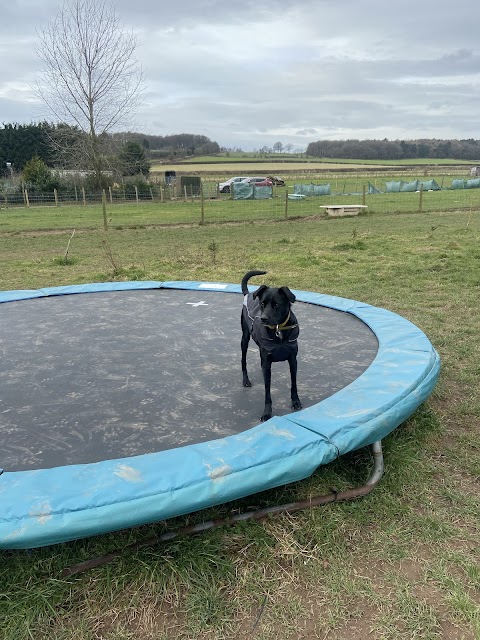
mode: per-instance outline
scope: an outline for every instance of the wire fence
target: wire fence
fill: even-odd
[[[58,206],[62,204],[77,205],[88,205],[102,202],[103,191],[87,191],[83,188],[75,188],[68,191],[57,191],[38,193],[32,190],[24,189],[0,193],[0,207],[5,208],[11,207]],[[111,204],[139,202],[171,201],[179,199],[187,200],[199,196],[198,190],[191,186],[185,187],[181,192],[173,185],[160,186],[153,184],[146,187],[135,187],[127,189],[115,189],[109,188],[105,190],[106,200]],[[217,186],[211,186],[209,190],[218,191]]]
[[[388,193],[368,193],[368,183],[360,184],[361,192],[334,192],[330,195],[296,196],[293,188],[273,187],[271,198],[263,199],[234,200],[231,194],[220,194],[216,184],[206,182],[199,193],[193,189],[180,194],[172,188],[137,190],[132,192],[106,191],[105,196],[112,225],[147,224],[200,224],[291,219],[302,217],[329,217],[328,207],[335,205],[364,205],[363,214],[392,213],[422,213],[446,211],[480,211],[480,189],[468,189]],[[3,229],[14,229],[17,223],[23,229],[35,217],[35,224],[40,228],[95,224],[98,216],[97,212],[102,200],[102,193],[85,193],[79,190],[72,193],[31,194],[23,193],[0,195],[0,221],[9,219],[8,226],[2,221]]]

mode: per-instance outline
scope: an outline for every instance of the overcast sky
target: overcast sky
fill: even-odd
[[[115,0],[115,6],[124,26],[138,34],[137,56],[145,69],[146,83],[145,101],[129,127],[145,133],[163,135],[186,132],[206,135],[223,146],[248,150],[272,145],[278,141],[304,149],[309,142],[321,139],[348,139],[480,138],[480,3],[467,0],[453,2],[410,0],[393,4],[384,0],[275,0],[231,2],[227,0]],[[53,0],[0,0],[0,122],[32,122],[45,116],[30,87],[41,65],[34,51],[39,31],[55,16],[61,4]]]

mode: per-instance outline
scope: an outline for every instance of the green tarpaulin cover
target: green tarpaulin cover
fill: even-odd
[[[480,188],[480,178],[476,178],[472,179],[468,179],[466,182],[465,188],[469,189],[474,188]]]
[[[419,190],[419,182],[418,180],[414,180],[412,181],[407,183],[402,181],[401,184],[400,191],[403,192],[415,192]]]
[[[317,185],[312,183],[310,184],[294,184],[294,193],[297,194],[312,196],[327,195],[331,195],[331,187],[329,183]]]
[[[273,191],[271,186],[256,186],[249,184],[243,184],[240,183],[233,185],[233,200],[256,199],[267,199],[272,197]]]
[[[418,188],[420,188],[420,185],[423,185],[423,189],[424,191],[429,190],[437,191],[442,189],[434,179],[431,180],[423,181],[418,181]]]

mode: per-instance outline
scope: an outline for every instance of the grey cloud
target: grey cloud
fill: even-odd
[[[480,7],[468,0],[459,0],[448,13],[431,0],[405,0],[393,14],[384,0],[278,0],[266,4],[247,0],[240,5],[211,0],[179,0],[175,3],[149,0],[118,0],[115,5],[124,25],[138,34],[138,57],[146,69],[147,91],[144,104],[136,116],[136,129],[163,135],[188,131],[206,135],[223,145],[256,148],[278,141],[301,145],[318,138],[405,137],[478,137],[477,108],[480,96],[480,46],[477,33]],[[58,0],[17,0],[2,9],[2,40],[0,44],[0,122],[29,121],[45,116],[27,91],[40,64],[34,52],[37,31],[55,16]]]

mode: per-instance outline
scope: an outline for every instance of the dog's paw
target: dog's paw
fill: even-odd
[[[292,400],[291,408],[295,410],[300,410],[302,407],[302,405],[299,399],[295,399],[297,400]]]
[[[272,414],[270,413],[265,413],[260,417],[261,422],[264,422],[268,420],[272,417]]]
[[[252,385],[249,379],[244,379],[243,382],[243,386],[249,388],[247,387],[252,387]]]

